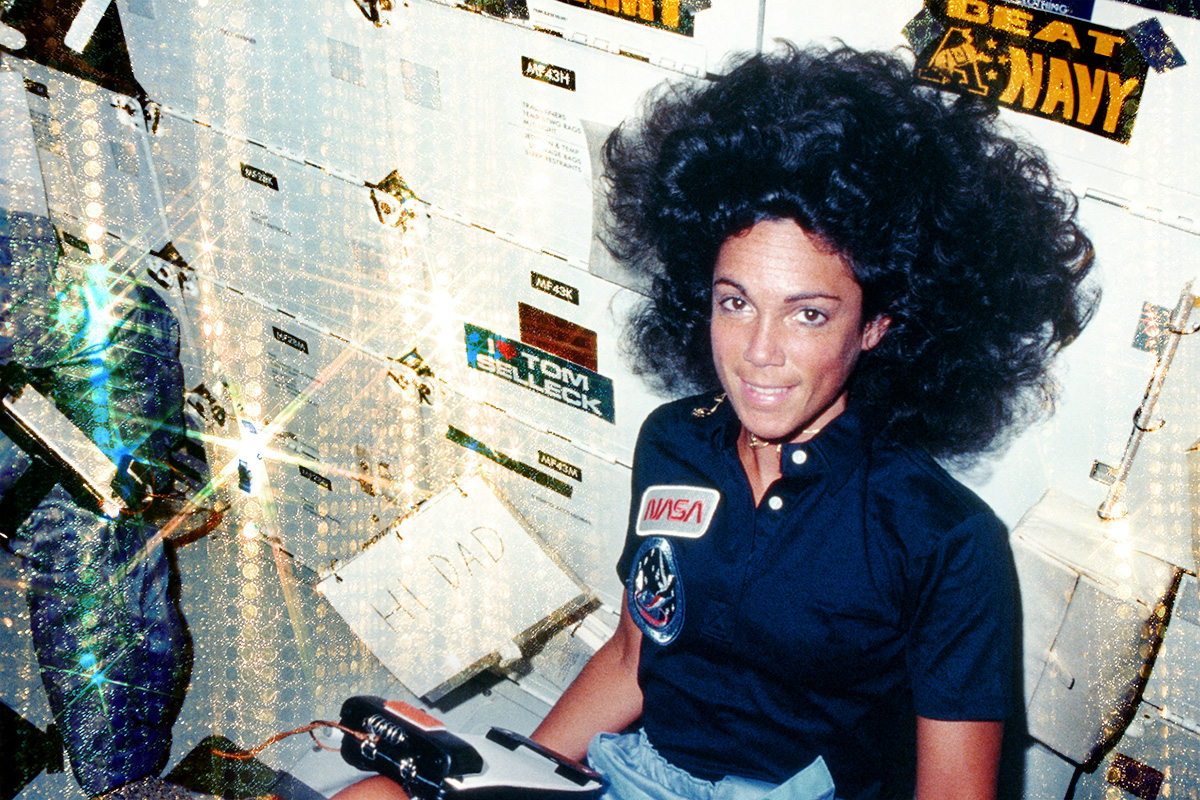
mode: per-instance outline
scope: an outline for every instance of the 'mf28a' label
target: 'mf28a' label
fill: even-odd
[[[719,491],[710,488],[673,485],[649,486],[643,493],[636,523],[636,531],[639,536],[673,536],[685,538],[698,538],[708,531],[720,497]]]
[[[306,341],[277,327],[272,326],[273,335],[275,339],[303,353],[309,353],[309,349]]]
[[[464,323],[467,365],[471,368],[488,373],[564,404],[581,410],[615,424],[615,414],[612,383],[610,379],[586,368],[524,343],[504,337],[469,323]]]

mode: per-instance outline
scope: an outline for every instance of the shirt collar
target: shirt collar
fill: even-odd
[[[855,470],[867,453],[869,438],[864,419],[852,400],[845,410],[810,440],[796,444],[784,444],[781,453],[781,471],[784,478],[800,478],[811,480],[817,476],[823,477],[831,491],[840,488]],[[705,395],[697,399],[695,408],[699,411],[712,411],[707,414],[697,414],[709,440],[715,449],[727,453],[736,453],[736,441],[742,427],[729,402],[724,401],[713,407],[717,396]]]

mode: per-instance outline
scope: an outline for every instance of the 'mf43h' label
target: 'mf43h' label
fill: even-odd
[[[464,323],[467,363],[469,367],[495,376],[615,424],[615,414],[612,383],[610,379],[584,367],[522,342],[504,337],[469,323]]]
[[[546,83],[571,91],[575,91],[576,76],[574,71],[561,67],[538,61],[522,55],[522,74],[526,77]]]
[[[998,105],[1079,128],[1120,142],[1128,142],[1149,66],[1129,34],[1122,31],[1016,4],[983,0],[926,0],[926,8],[943,29],[917,56],[918,75],[923,82],[960,93],[979,95]]]

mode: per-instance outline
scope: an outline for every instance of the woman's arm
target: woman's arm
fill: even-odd
[[[642,635],[628,612],[627,601],[623,600],[619,625],[612,638],[596,652],[532,735],[535,741],[567,757],[582,761],[591,738],[598,732],[619,732],[636,720],[642,712],[642,695],[637,680]]]
[[[915,800],[991,800],[995,798],[1004,723],[989,721],[953,721],[935,720],[918,716],[916,736],[917,766]]]

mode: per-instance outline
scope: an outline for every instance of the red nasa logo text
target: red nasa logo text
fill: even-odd
[[[708,530],[720,498],[719,492],[710,488],[672,485],[648,487],[643,493],[636,524],[636,533],[641,536],[661,535],[688,538],[698,538]]]

